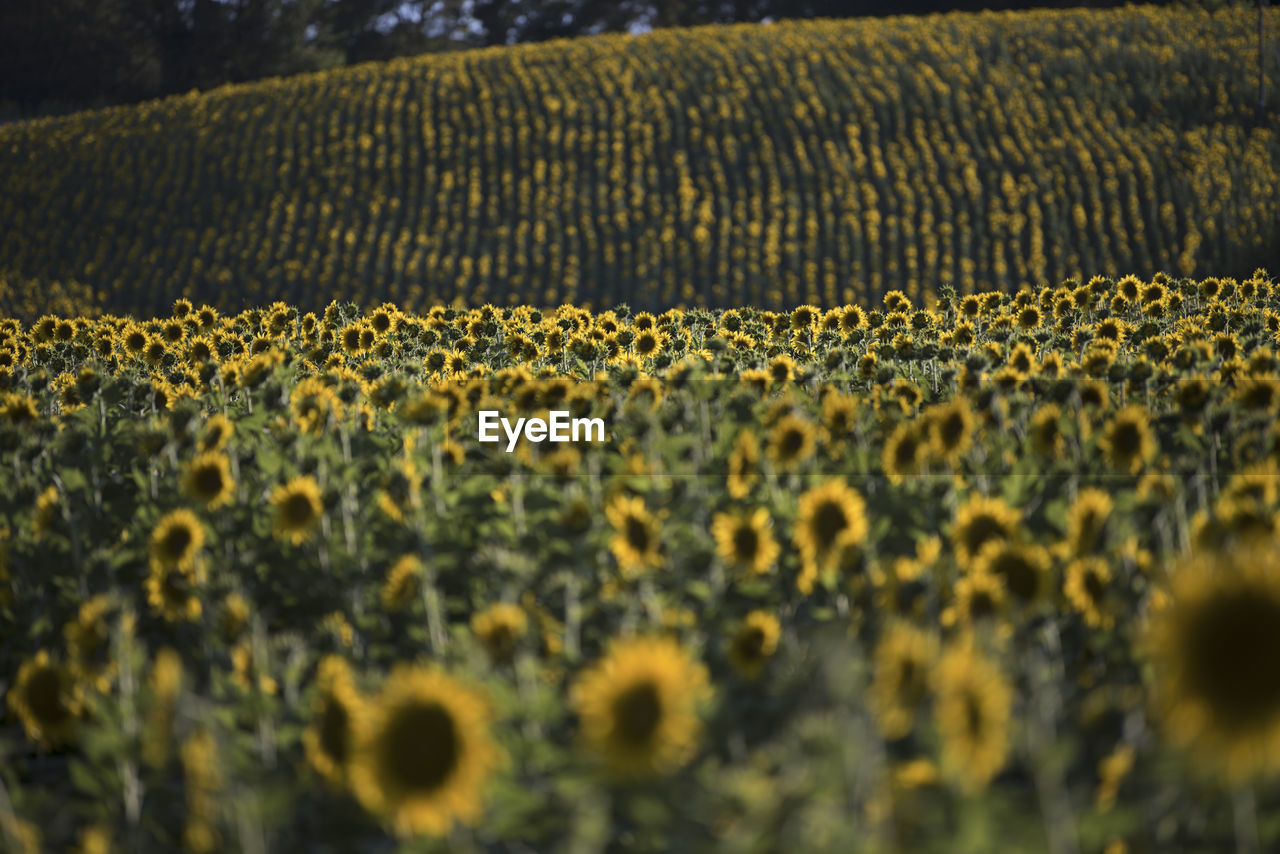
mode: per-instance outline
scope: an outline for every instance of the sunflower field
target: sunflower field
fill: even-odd
[[[46,312],[163,314],[180,295],[231,313],[280,298],[303,311],[320,311],[337,294],[366,306],[388,301],[418,312],[438,303],[607,307],[620,302],[657,312],[672,306],[783,308],[879,301],[894,288],[921,302],[947,282],[965,293],[1109,273],[1248,276],[1254,268],[1280,266],[1280,142],[1274,117],[1280,73],[1272,50],[1260,64],[1270,104],[1258,120],[1258,18],[1252,10],[1133,7],[1116,10],[1077,9],[678,29],[428,56],[228,87],[127,107],[0,126],[0,310],[33,319]],[[1280,9],[1270,9],[1265,26],[1276,33]]]
[[[829,308],[637,311],[485,306],[425,311],[334,302],[317,315],[280,302],[230,315],[180,299],[160,317],[0,319],[0,846],[6,851],[833,851],[1263,852],[1280,846],[1280,550],[1280,287],[1261,269],[1246,278],[1105,277],[965,296],[946,288],[928,309],[895,290],[880,301]],[[562,410],[608,424],[605,442],[492,444],[478,441],[477,412],[516,417]]]

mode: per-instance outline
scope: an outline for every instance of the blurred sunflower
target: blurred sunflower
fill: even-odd
[[[7,702],[11,710],[22,723],[28,738],[47,748],[55,748],[69,743],[75,739],[77,725],[83,709],[82,691],[69,670],[61,664],[53,662],[46,650],[41,650],[22,663],[7,696]]]
[[[1165,732],[1175,744],[1191,750],[1199,765],[1237,781],[1280,771],[1280,671],[1275,666],[1280,657],[1280,562],[1274,542],[1252,542],[1225,553],[1199,553],[1185,559],[1173,568],[1171,604],[1153,614],[1146,637],[1155,664],[1154,700],[1162,714]]]
[[[183,489],[187,496],[203,504],[210,509],[214,509],[230,502],[234,491],[234,481],[231,474],[229,458],[221,452],[208,452],[197,455],[188,465],[183,475]]]
[[[807,420],[796,415],[786,415],[777,422],[770,435],[768,451],[771,460],[783,471],[791,470],[812,457],[816,448],[816,434],[813,424]]]
[[[300,431],[314,435],[322,434],[330,423],[342,419],[343,407],[336,393],[330,386],[318,377],[307,377],[296,384],[290,393],[289,402],[290,411],[294,422]]]
[[[270,502],[274,509],[274,532],[277,537],[297,545],[306,541],[320,520],[323,512],[320,488],[314,477],[308,475],[296,477],[287,483],[279,486],[272,493]]]
[[[958,397],[948,403],[929,408],[927,421],[928,427],[929,450],[934,457],[954,467],[971,447],[976,424],[975,419],[966,399],[962,397]]]
[[[957,510],[952,529],[952,537],[958,561],[962,567],[968,567],[985,544],[990,542],[1012,539],[1021,521],[1021,514],[1001,499],[974,494],[967,503]]]
[[[711,530],[716,542],[717,553],[728,564],[755,576],[767,573],[773,566],[780,552],[780,548],[771,533],[771,521],[767,508],[760,507],[749,513],[718,513],[714,516]]]
[[[941,740],[941,768],[964,791],[972,793],[983,789],[1005,765],[1009,749],[1009,731],[1013,697],[1012,689],[995,664],[983,657],[967,642],[953,647],[942,656],[936,671],[936,721]]]
[[[1073,555],[1083,555],[1094,551],[1101,546],[1106,523],[1114,504],[1109,494],[1101,490],[1090,488],[1081,490],[1068,511],[1067,522],[1067,545]]]
[[[1050,558],[1046,550],[1038,545],[1019,544],[1006,540],[998,539],[987,542],[973,559],[971,566],[974,572],[999,578],[1004,588],[1017,603],[1026,606],[1034,605],[1044,597],[1049,589]]]
[[[882,453],[882,467],[890,483],[897,485],[902,483],[906,478],[918,474],[924,462],[927,449],[927,440],[913,421],[904,421],[898,425],[885,442]]]
[[[1115,470],[1136,475],[1142,468],[1159,450],[1158,440],[1151,428],[1146,410],[1136,406],[1130,406],[1117,413],[1107,427],[1100,443],[1109,465]]]
[[[367,810],[381,817],[399,836],[446,835],[454,823],[473,824],[481,817],[483,786],[500,761],[500,754],[489,733],[490,710],[481,692],[441,671],[401,665],[388,676],[379,694],[367,704],[367,711],[356,718],[356,737],[348,774],[352,791]]]
[[[223,451],[234,434],[234,423],[225,415],[219,413],[208,418],[203,425],[197,444],[198,450],[204,453]]]
[[[746,497],[755,483],[761,478],[758,467],[759,453],[759,442],[754,432],[745,428],[738,435],[728,461],[727,490],[731,498],[741,499]]]
[[[796,587],[803,593],[809,593],[820,573],[833,567],[848,554],[848,550],[860,548],[866,540],[869,529],[865,503],[861,496],[841,480],[832,480],[807,492],[801,497],[794,538],[802,556],[802,569]]]
[[[492,662],[500,664],[508,662],[513,659],[521,641],[528,631],[528,620],[524,611],[520,606],[510,603],[497,603],[473,615],[471,621],[472,631]]]
[[[618,496],[606,508],[606,516],[617,532],[610,542],[610,547],[618,562],[621,573],[626,577],[632,577],[648,568],[659,566],[662,561],[660,549],[661,541],[661,526],[659,520],[645,508],[643,499],[636,497]]]
[[[934,637],[904,622],[896,622],[887,629],[877,645],[873,660],[873,677],[870,692],[871,707],[879,730],[886,739],[893,740],[904,738],[913,730],[916,716],[929,691],[931,674],[937,657],[937,643]]]
[[[185,509],[178,509],[165,515],[153,531],[150,543],[150,549],[153,562],[164,567],[174,567],[187,568],[194,565],[196,555],[204,545],[206,534],[204,527],[194,513]]]
[[[346,783],[348,767],[352,754],[357,719],[363,714],[364,700],[355,686],[349,667],[343,658],[331,654],[320,661],[316,674],[316,693],[312,703],[312,722],[302,734],[302,741],[308,763],[326,780],[335,787]]]
[[[387,572],[380,593],[380,600],[383,608],[389,612],[403,611],[419,600],[422,594],[422,577],[424,569],[422,562],[416,555],[406,554],[396,561]]]
[[[1107,607],[1107,598],[1112,575],[1108,562],[1100,557],[1082,557],[1071,562],[1067,568],[1063,592],[1067,599],[1090,627],[1109,630],[1115,622]]]
[[[748,613],[730,639],[729,648],[730,663],[740,675],[747,679],[754,679],[758,677],[766,663],[776,650],[781,633],[781,627],[777,617],[764,610],[756,610]]]
[[[611,772],[620,777],[658,776],[674,771],[686,763],[695,753],[701,729],[697,707],[710,693],[706,669],[675,641],[668,638],[636,638],[614,642],[605,658],[597,661],[579,676],[572,689],[571,702],[580,720],[582,738],[590,751],[603,759]]]

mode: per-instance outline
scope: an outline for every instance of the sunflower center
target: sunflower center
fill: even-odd
[[[1117,425],[1112,434],[1112,445],[1117,454],[1127,457],[1135,456],[1141,448],[1141,434],[1136,425],[1128,422],[1124,422]]]
[[[963,438],[966,424],[963,417],[953,412],[943,419],[940,425],[940,436],[945,447],[950,448],[955,447]]]
[[[633,515],[628,515],[625,524],[626,542],[637,552],[644,553],[648,551],[650,544],[650,536],[649,531],[643,520]]]
[[[779,448],[782,458],[787,459],[791,459],[799,455],[805,444],[805,436],[803,432],[794,428],[790,428],[784,431],[780,439]]]
[[[325,754],[340,763],[344,762],[350,753],[350,714],[345,704],[335,697],[329,697],[323,709],[319,727],[319,744]]]
[[[1232,591],[1212,598],[1191,621],[1184,646],[1189,688],[1208,703],[1217,719],[1231,728],[1244,729],[1265,726],[1280,714],[1280,673],[1274,666],[1280,658],[1280,602],[1248,591]]]
[[[384,764],[389,776],[402,788],[415,791],[432,791],[444,785],[458,766],[462,747],[454,720],[450,713],[438,703],[404,705],[394,713],[384,734]]]
[[[1022,600],[1027,601],[1035,599],[1040,589],[1041,576],[1036,567],[1016,553],[1002,555],[995,563],[994,572],[1004,580],[1009,591]]]
[[[811,527],[821,551],[826,552],[834,545],[838,537],[848,527],[848,520],[842,507],[837,503],[826,501],[818,506],[813,516]]]
[[[27,703],[34,717],[43,724],[56,723],[66,719],[70,713],[62,701],[60,676],[53,668],[45,667],[37,671],[27,683],[25,692]]]
[[[965,731],[969,738],[977,740],[982,736],[984,729],[984,716],[980,699],[972,693],[966,692],[963,701]]]
[[[175,561],[185,555],[193,540],[193,535],[187,527],[180,525],[172,527],[166,532],[162,542],[165,555]]]
[[[219,495],[223,488],[222,470],[216,466],[204,466],[195,471],[194,484],[198,493],[202,496],[210,497]]]
[[[764,632],[758,627],[753,626],[740,632],[736,640],[736,652],[741,659],[750,661],[762,658],[765,638]]]
[[[313,518],[313,507],[308,496],[299,492],[288,496],[282,504],[282,515],[289,525],[299,527],[310,523]]]
[[[742,525],[735,529],[733,539],[734,552],[740,560],[749,561],[756,556],[759,546],[759,536],[753,527]]]
[[[1105,591],[1105,587],[1099,576],[1093,572],[1087,572],[1084,577],[1084,588],[1091,601],[1095,603],[1100,603],[1104,597]]]
[[[630,687],[618,695],[613,704],[614,735],[624,744],[635,747],[640,747],[649,743],[657,729],[662,717],[662,703],[657,688],[652,682],[644,681]]]

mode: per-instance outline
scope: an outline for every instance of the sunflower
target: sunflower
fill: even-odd
[[[802,569],[796,587],[803,593],[810,592],[820,572],[833,568],[854,549],[860,548],[867,538],[868,528],[865,503],[861,496],[842,481],[834,480],[808,491],[801,497],[794,539],[801,553]]]
[[[230,502],[234,489],[229,460],[225,454],[217,452],[209,452],[198,455],[188,465],[183,476],[183,488],[188,497],[200,502],[210,509],[216,508]]]
[[[1049,586],[1050,559],[1046,549],[1035,545],[1020,545],[1008,540],[997,539],[987,542],[974,558],[971,565],[974,572],[999,577],[1003,586],[1013,599],[1023,605],[1028,606],[1035,604],[1047,593]]]
[[[623,576],[631,577],[651,567],[661,565],[661,526],[659,520],[646,509],[642,498],[619,496],[606,507],[606,516],[617,532],[610,542],[610,547],[616,557]]]
[[[1147,410],[1136,406],[1129,406],[1117,413],[1108,425],[1100,444],[1110,466],[1115,470],[1136,475],[1159,450],[1158,441],[1149,424]]]
[[[308,763],[332,785],[341,786],[345,783],[349,764],[352,755],[356,721],[363,714],[364,700],[355,686],[349,667],[343,658],[331,654],[320,661],[316,674],[316,694],[312,702],[312,722],[302,734],[302,741]]]
[[[952,536],[958,560],[962,567],[968,567],[987,542],[1011,539],[1016,531],[1020,522],[1020,513],[998,498],[990,498],[975,494],[968,502],[957,510],[952,530]]]
[[[330,423],[342,419],[343,405],[333,388],[317,377],[307,377],[295,385],[290,394],[290,411],[294,422],[302,432],[314,435],[322,434]]]
[[[397,612],[405,610],[422,596],[422,579],[424,568],[422,562],[415,554],[405,554],[387,572],[380,594],[381,605],[388,612]]]
[[[765,611],[755,610],[748,614],[731,637],[729,647],[729,656],[731,664],[740,675],[747,679],[754,679],[758,677],[768,659],[773,655],[776,650],[781,632],[781,627],[777,617]]]
[[[1032,450],[1043,459],[1054,460],[1061,455],[1064,445],[1064,441],[1061,426],[1061,409],[1055,404],[1044,404],[1032,416],[1028,425],[1028,437]]]
[[[29,739],[51,749],[74,741],[77,723],[82,711],[82,691],[68,669],[52,661],[47,651],[41,650],[22,663],[7,697],[9,707],[22,723]]]
[[[816,446],[815,430],[811,422],[796,415],[786,415],[777,422],[770,435],[768,452],[772,461],[783,470],[791,470],[813,456]]]
[[[188,568],[194,565],[196,555],[203,546],[206,535],[205,529],[194,513],[185,509],[180,509],[171,512],[164,516],[153,531],[150,543],[152,561],[164,567]]]
[[[760,477],[758,466],[759,454],[759,442],[752,430],[744,429],[738,434],[728,462],[727,490],[730,497],[737,499],[745,498]]]
[[[279,486],[273,491],[270,501],[274,509],[274,532],[277,537],[291,542],[296,545],[306,541],[321,518],[323,507],[320,488],[313,476],[298,476],[287,483]]]
[[[225,449],[230,439],[234,434],[234,423],[226,416],[219,413],[208,418],[203,425],[197,444],[198,450],[204,453],[221,451]]]
[[[1274,664],[1280,659],[1280,573],[1277,569],[1277,547],[1272,543],[1254,542],[1225,553],[1197,553],[1174,566],[1171,604],[1155,613],[1146,633],[1155,664],[1154,700],[1162,713],[1165,732],[1174,743],[1189,750],[1197,759],[1197,765],[1236,781],[1280,771],[1280,672]]]
[[[717,553],[727,563],[755,576],[767,573],[773,566],[780,552],[780,548],[771,534],[771,519],[766,508],[760,507],[748,514],[717,513],[713,520],[711,530],[716,542]]]
[[[76,619],[67,623],[63,629],[72,673],[77,677],[95,682],[98,689],[105,692],[109,686],[107,681],[115,666],[110,657],[110,625],[108,620],[114,606],[109,596],[98,594],[81,603]]]
[[[885,442],[882,452],[882,463],[883,469],[890,483],[895,485],[900,484],[908,477],[918,474],[925,458],[927,438],[923,435],[914,422],[904,421],[897,426],[894,431]]]
[[[509,603],[497,603],[473,615],[471,622],[472,631],[485,650],[491,661],[499,664],[511,661],[528,629],[528,620],[524,610],[517,605]]]
[[[356,737],[348,774],[352,790],[366,809],[379,816],[401,837],[423,834],[442,836],[456,823],[474,824],[481,815],[483,786],[501,758],[489,732],[490,710],[486,699],[479,691],[441,671],[401,665],[388,676],[378,696],[367,704],[367,712],[356,718]]]
[[[148,603],[169,622],[194,621],[199,619],[203,611],[198,589],[203,580],[203,573],[199,571],[194,563],[187,565],[166,564],[153,559],[145,585]]]
[[[941,622],[946,626],[960,625],[965,628],[971,628],[982,622],[990,620],[999,621],[1007,611],[1008,595],[1000,578],[989,574],[969,571],[957,580],[953,589],[954,602],[943,612]]]
[[[895,740],[906,737],[913,728],[916,715],[928,693],[930,676],[937,656],[937,643],[934,637],[906,623],[896,623],[887,629],[876,648],[874,656],[874,674],[871,687],[871,707],[881,733],[886,739]]]
[[[572,687],[572,704],[579,717],[583,740],[590,751],[603,759],[612,772],[621,777],[657,776],[674,771],[690,760],[696,750],[701,728],[697,706],[710,694],[706,669],[675,641],[667,638],[637,638],[613,643],[609,653],[582,673]]]
[[[228,644],[232,644],[239,640],[248,626],[250,615],[250,606],[247,600],[238,592],[231,592],[224,598],[218,614],[218,629],[221,636]]]
[[[1085,489],[1080,491],[1068,512],[1067,527],[1067,543],[1073,555],[1082,555],[1092,552],[1101,546],[1107,520],[1114,506],[1113,502],[1108,493],[1097,489]]]
[[[1004,766],[1009,750],[1009,729],[1013,696],[1010,686],[995,664],[984,658],[969,644],[959,644],[942,656],[936,671],[936,721],[941,740],[941,764],[943,771],[964,791],[972,793],[983,789]]]
[[[933,456],[954,467],[971,446],[975,425],[975,419],[966,400],[960,396],[948,403],[935,406],[928,411],[928,427],[929,449]]]
[[[1114,617],[1109,613],[1106,600],[1112,573],[1106,561],[1098,557],[1082,557],[1071,562],[1067,568],[1063,592],[1067,599],[1090,627],[1109,630],[1114,623]]]

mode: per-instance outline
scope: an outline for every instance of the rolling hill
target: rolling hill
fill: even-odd
[[[0,127],[0,310],[27,316],[50,311],[159,311],[181,295],[228,310],[274,298],[316,308],[336,298],[419,307],[437,301],[725,306],[829,305],[878,297],[892,288],[925,300],[942,283],[968,291],[1107,274],[1240,275],[1280,261],[1280,150],[1274,119],[1256,123],[1257,59],[1253,14],[1130,7],[712,27],[435,55],[231,87],[138,105]],[[1268,90],[1280,88],[1280,69],[1268,69]]]

